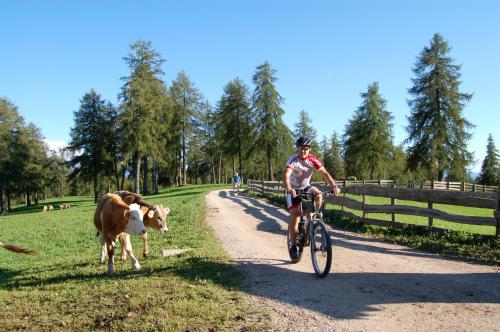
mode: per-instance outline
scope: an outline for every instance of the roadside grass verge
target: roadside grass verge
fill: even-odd
[[[116,273],[111,277],[106,275],[106,265],[98,264],[99,246],[95,228],[92,221],[95,205],[91,197],[70,197],[40,203],[47,204],[71,203],[70,209],[41,212],[41,207],[17,208],[8,215],[0,217],[0,240],[38,251],[42,254],[32,257],[0,250],[0,325],[3,330],[125,330],[129,331],[146,330],[164,331],[255,330],[269,329],[270,320],[266,314],[250,308],[244,298],[244,275],[230,265],[229,259],[217,241],[212,231],[204,221],[204,196],[208,191],[224,188],[216,185],[200,185],[162,190],[159,195],[146,196],[146,200],[172,208],[168,221],[169,232],[166,237],[153,230],[149,230],[150,257],[142,258],[142,238],[132,237],[132,245],[142,267],[141,271],[134,271],[129,261],[121,263],[119,257],[119,247],[115,255]],[[161,256],[162,249],[194,248],[183,255],[165,258]]]
[[[465,225],[434,219],[434,226],[448,229],[442,234],[430,231],[427,227],[427,218],[415,216],[397,215],[396,221],[411,224],[405,229],[388,228],[364,224],[340,215],[340,207],[328,204],[324,214],[326,222],[342,229],[363,233],[399,244],[433,253],[470,260],[480,263],[500,265],[500,239],[494,238],[495,228],[490,226]],[[458,214],[474,216],[490,216],[492,210],[440,204],[435,204],[435,208],[451,214]],[[248,193],[252,196],[265,199],[271,203],[281,207],[285,207],[284,197],[280,195],[263,195],[255,193]],[[375,197],[369,197],[369,204],[390,204],[390,199]],[[426,203],[398,200],[398,205],[420,206],[427,207]],[[378,219],[391,220],[391,214],[373,214],[368,217]],[[351,212],[361,215],[360,211],[345,209]],[[411,227],[411,225],[423,226],[425,227]],[[356,199],[362,198],[352,195]]]

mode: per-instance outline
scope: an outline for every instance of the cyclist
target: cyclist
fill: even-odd
[[[300,198],[296,194],[303,193],[319,193],[315,197],[314,203],[317,209],[321,208],[322,202],[321,192],[318,188],[311,186],[310,182],[314,169],[318,170],[322,175],[324,180],[331,187],[331,193],[335,196],[339,194],[340,190],[336,185],[335,181],[322,164],[320,160],[314,155],[310,154],[311,146],[313,142],[311,138],[301,136],[296,141],[295,145],[297,149],[297,153],[292,154],[287,163],[284,173],[284,183],[286,190],[286,200],[288,208],[290,212],[290,221],[288,229],[290,237],[291,247],[288,248],[293,263],[297,262],[299,258],[299,252],[296,243],[296,235],[298,231],[298,225],[300,218]]]
[[[235,176],[234,174],[232,181],[233,187],[233,192],[235,192],[239,193],[239,188],[241,183],[241,179],[238,173],[239,172],[235,172]]]

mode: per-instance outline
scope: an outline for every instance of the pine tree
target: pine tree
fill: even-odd
[[[147,163],[147,157],[152,154],[152,150],[155,143],[154,139],[157,126],[154,121],[156,112],[161,112],[163,105],[163,83],[160,78],[164,74],[161,68],[161,66],[165,61],[157,51],[152,48],[151,42],[147,42],[140,40],[131,45],[132,52],[124,59],[130,69],[131,73],[129,77],[122,78],[125,82],[121,89],[120,99],[122,103],[121,107],[123,111],[120,116],[120,121],[124,128],[124,140],[130,144],[126,147],[127,154],[132,154],[135,169],[134,173],[135,177],[134,190],[136,193],[140,193],[140,182],[141,172],[140,170],[141,160]],[[144,187],[142,188],[147,190],[147,181],[143,181]],[[147,167],[146,170],[144,177],[147,175]]]
[[[490,185],[500,185],[500,165],[499,154],[494,142],[492,134],[489,134],[488,139],[486,150],[486,155],[483,161],[480,174],[478,180],[479,184]]]
[[[373,179],[376,175],[380,177],[383,169],[389,158],[389,154],[393,147],[392,140],[392,116],[386,109],[386,101],[380,96],[379,91],[378,83],[376,82],[369,85],[366,93],[360,93],[363,100],[362,105],[358,108],[353,117],[346,126],[346,130],[344,136],[344,154],[348,174]]]
[[[327,169],[330,173],[334,179],[340,179],[345,178],[345,167],[344,162],[342,158],[342,148],[341,143],[336,132],[334,132],[332,137],[331,144],[331,166],[328,166]]]
[[[74,126],[70,130],[71,141],[66,149],[73,153],[73,157],[69,160],[69,164],[72,168],[70,178],[80,177],[83,181],[92,181],[93,185],[94,197],[96,203],[99,196],[99,190],[98,185],[100,176],[109,174],[109,169],[112,168],[109,156],[109,151],[107,151],[109,136],[109,130],[105,115],[106,109],[106,103],[96,91],[92,89],[89,93],[86,93],[80,101],[81,105],[78,111],[74,112]]]
[[[10,210],[10,198],[18,182],[22,175],[22,167],[19,166],[27,159],[24,153],[24,146],[20,146],[22,129],[25,125],[24,119],[19,114],[17,106],[9,100],[5,98],[0,98],[0,213],[5,211]]]
[[[472,135],[467,131],[474,126],[462,116],[462,112],[465,102],[471,100],[472,94],[459,92],[460,65],[455,65],[449,55],[450,48],[442,36],[436,33],[431,41],[430,46],[423,49],[413,70],[416,77],[412,79],[413,85],[408,91],[413,97],[408,103],[411,109],[407,130],[409,135],[405,142],[409,144],[408,153],[408,167],[412,170],[422,168],[428,172],[430,176],[442,181],[447,171],[452,178],[459,179],[464,177],[466,173],[466,167],[473,161],[473,155],[467,151],[466,143]]]
[[[277,79],[275,71],[267,61],[265,63],[257,67],[253,79],[255,86],[252,98],[253,108],[255,112],[256,120],[256,130],[255,145],[262,149],[265,154],[264,158],[267,165],[267,178],[272,181],[274,177],[272,164],[275,157],[279,155],[279,151],[284,151],[286,146],[291,142],[291,135],[290,131],[283,122],[282,118],[284,111],[281,107],[283,100],[274,85]]]
[[[187,167],[187,158],[188,148],[192,139],[195,137],[200,129],[202,118],[200,111],[199,112],[202,99],[202,95],[192,82],[184,71],[181,71],[173,82],[170,90],[170,94],[176,104],[174,111],[175,117],[178,122],[176,128],[180,131],[178,135],[180,139],[181,150],[180,151],[180,165],[182,168],[179,173],[180,177],[180,184],[186,184],[187,179],[186,175]]]
[[[315,143],[316,142],[317,136],[316,130],[311,126],[312,121],[309,115],[306,111],[302,110],[301,111],[299,115],[299,120],[295,125],[295,129],[294,134],[296,138],[303,136],[311,138]]]
[[[251,106],[249,100],[248,94],[249,94],[247,87],[238,77],[228,83],[224,88],[224,94],[221,98],[216,115],[216,130],[223,153],[231,158],[237,156],[238,162],[238,167],[232,171],[238,171],[243,178],[244,170],[243,156],[247,154],[251,141],[254,130],[252,125],[253,121]]]

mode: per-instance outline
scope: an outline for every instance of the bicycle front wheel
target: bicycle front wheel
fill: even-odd
[[[327,230],[325,225],[320,221],[316,221],[312,227],[311,240],[311,256],[313,267],[315,272],[318,277],[323,278],[327,276],[330,270],[332,261],[332,250],[330,234]]]

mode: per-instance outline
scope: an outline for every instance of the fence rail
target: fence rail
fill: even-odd
[[[342,191],[343,196],[327,198],[327,202],[341,207],[340,212],[347,217],[366,223],[380,226],[401,228],[408,227],[408,223],[396,222],[396,214],[428,217],[428,227],[434,231],[441,232],[445,229],[434,227],[433,220],[438,219],[463,224],[486,226],[496,226],[496,237],[500,237],[500,195],[499,190],[487,192],[483,186],[481,191],[473,190],[469,191],[454,189],[455,183],[430,181],[430,187],[423,185],[418,188],[396,188],[391,180],[374,180],[370,181],[349,181],[337,182]],[[451,214],[434,208],[434,204],[444,204],[469,207],[492,209],[492,217],[482,217]],[[284,194],[284,187],[281,182],[273,181],[262,181],[248,180],[248,186],[251,191],[263,193]],[[391,198],[391,204],[381,205],[368,204],[368,196]],[[397,205],[397,200],[427,202],[427,208],[402,205]],[[382,213],[391,214],[391,221],[369,218],[368,213]],[[346,193],[363,197],[362,202],[345,196]],[[362,217],[343,209],[345,208],[362,211]],[[320,188],[327,189],[326,184],[314,184]],[[446,188],[442,191],[442,183],[446,183]],[[461,189],[468,188],[461,183]]]

